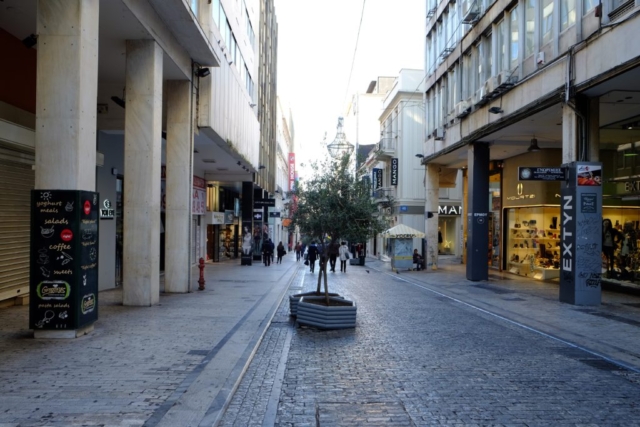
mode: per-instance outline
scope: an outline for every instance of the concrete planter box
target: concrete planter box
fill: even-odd
[[[309,296],[320,296],[324,297],[324,293],[320,292],[320,293],[313,291],[304,293],[296,294],[289,296],[290,306],[290,315],[295,317],[297,314],[297,306],[299,301],[302,297]],[[337,297],[341,298],[339,294],[333,293],[329,293],[329,297]]]
[[[297,308],[297,322],[302,325],[316,327],[320,329],[334,329],[355,328],[357,308],[355,302],[337,297],[330,297],[331,306],[327,306],[325,296],[305,296],[300,299]]]

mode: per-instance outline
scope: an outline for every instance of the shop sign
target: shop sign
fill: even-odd
[[[205,190],[193,187],[192,210],[192,215],[206,215],[206,194]]]
[[[280,218],[280,214],[282,214],[278,211],[272,211],[274,212],[269,212],[269,217],[272,218]]]
[[[566,178],[566,169],[561,167],[556,168],[548,167],[518,167],[518,172],[519,180],[536,181],[564,181]]]
[[[234,222],[235,215],[233,210],[225,210],[224,215],[225,216],[224,223],[227,224],[233,224]]]
[[[109,199],[105,199],[103,202],[103,208],[100,209],[100,219],[114,219],[115,213],[115,209],[113,209],[112,205]]]
[[[270,207],[275,207],[275,199],[271,198],[272,199],[255,199],[254,202],[254,208],[260,208],[265,206]]]
[[[438,214],[443,215],[460,215],[462,210],[462,207],[460,206],[440,205],[438,209]]]
[[[525,194],[524,191],[524,187],[523,183],[519,183],[516,185],[516,189],[517,195],[515,196],[507,196],[506,199],[510,201],[525,199],[533,199],[535,198],[535,194]]]
[[[398,185],[398,158],[392,158],[391,163],[391,185],[396,186]]]
[[[289,189],[293,189],[295,185],[295,153],[289,153],[288,165],[289,167]]]
[[[220,225],[225,224],[225,213],[223,212],[211,212],[211,224],[216,225]]]
[[[263,217],[263,213],[261,212],[254,212],[253,215],[253,220],[256,221],[262,221]]]
[[[380,168],[373,168],[372,173],[373,188],[374,190],[382,187],[383,174],[383,170]]]

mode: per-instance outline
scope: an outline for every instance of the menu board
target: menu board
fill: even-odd
[[[81,328],[96,321],[98,317],[98,237],[99,195],[95,192],[76,190],[32,190],[31,198],[30,301],[29,328],[36,330],[72,330]]]

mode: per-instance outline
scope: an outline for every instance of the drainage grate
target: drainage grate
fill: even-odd
[[[319,427],[325,426],[390,425],[415,426],[405,408],[400,402],[319,402],[316,408],[316,425]]]
[[[624,305],[636,308],[640,308],[640,303],[622,303],[622,305]]]
[[[211,350],[192,350],[188,352],[189,355],[204,356],[208,355],[210,351]]]
[[[517,297],[512,297],[514,298],[501,298],[505,301],[526,301],[526,299]]]

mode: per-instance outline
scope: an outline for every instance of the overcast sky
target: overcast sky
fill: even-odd
[[[302,0],[275,0],[276,13],[278,25],[278,93],[284,108],[291,107],[295,129],[296,161],[299,171],[301,162],[308,163],[319,156],[323,135],[327,132],[327,141],[331,142],[335,136],[338,117],[345,114],[348,100],[355,91],[364,92],[370,82],[380,76],[397,76],[401,68],[424,69],[425,0],[324,0],[320,1]],[[362,14],[362,24],[354,61],[354,52]],[[349,81],[353,61],[353,71]]]

